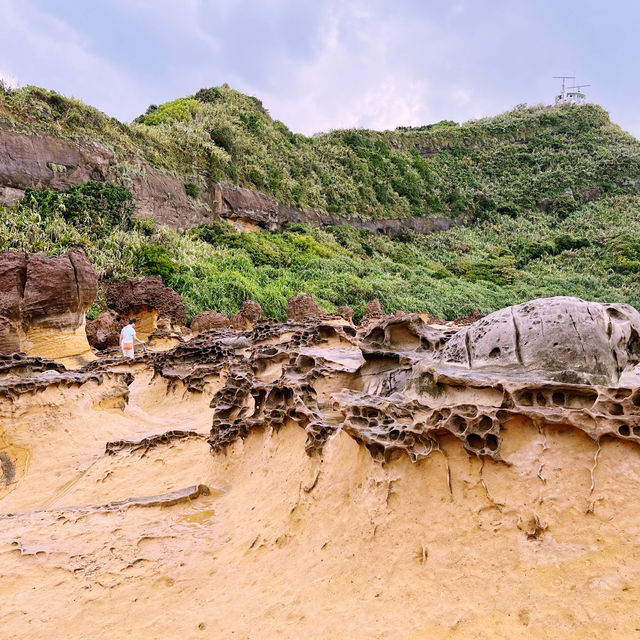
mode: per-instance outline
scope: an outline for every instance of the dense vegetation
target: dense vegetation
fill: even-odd
[[[630,191],[640,178],[640,144],[610,121],[606,112],[599,106],[521,107],[504,114],[459,125],[448,121],[417,128],[401,128],[394,131],[340,130],[310,137],[292,133],[283,123],[272,119],[259,100],[222,86],[198,91],[195,95],[152,107],[129,126],[79,102],[36,87],[6,92],[0,89],[0,123],[23,130],[53,132],[57,135],[98,140],[112,148],[120,160],[123,184],[131,167],[125,157],[132,153],[183,177],[191,196],[197,197],[199,183],[208,178],[244,185],[271,193],[284,203],[319,209],[361,219],[443,215],[470,219],[490,217],[496,212],[515,216],[534,207],[541,198],[556,198],[570,188],[578,197],[584,188],[597,188],[604,192]]]
[[[327,311],[348,303],[361,315],[366,302],[377,296],[386,310],[428,311],[441,318],[455,318],[478,310],[484,312],[542,295],[575,295],[594,300],[627,301],[640,308],[640,195],[640,143],[613,124],[600,106],[519,108],[499,116],[459,125],[447,122],[424,127],[383,132],[336,131],[309,138],[289,131],[282,123],[272,120],[259,101],[224,87],[203,90],[191,96],[149,109],[129,126],[77,101],[33,87],[0,93],[0,126],[98,140],[112,148],[121,160],[122,185],[92,182],[60,192],[28,190],[21,203],[0,211],[0,247],[57,254],[77,245],[84,248],[105,282],[134,275],[157,274],[183,294],[189,316],[209,308],[232,314],[247,297],[260,301],[268,315],[284,318],[288,296],[310,292]],[[285,231],[241,234],[223,222],[180,232],[132,217],[133,203],[126,184],[126,154],[133,153],[182,177],[189,197],[198,198],[202,175],[262,189],[284,201],[365,219],[439,214],[459,216],[468,224],[426,237],[407,232],[397,241],[343,225],[321,229],[292,224]]]
[[[224,221],[182,232],[156,226],[152,220],[131,220],[128,190],[108,183],[89,183],[60,193],[28,191],[22,202],[0,215],[0,247],[57,254],[75,246],[83,247],[105,281],[146,274],[157,274],[183,294],[189,316],[209,308],[232,314],[247,297],[260,301],[268,315],[285,318],[287,297],[303,292],[312,294],[325,309],[332,310],[342,304],[352,305],[361,316],[365,303],[378,296],[386,310],[428,311],[439,317],[451,319],[478,310],[485,312],[541,295],[575,295],[594,300],[627,301],[640,308],[640,199],[630,195],[611,195],[560,216],[555,212],[532,212],[515,217],[496,213],[491,219],[428,236],[407,233],[401,241],[345,226],[322,229],[292,224],[284,232],[239,233]],[[100,309],[100,299],[92,313]],[[86,216],[89,205],[93,215]]]

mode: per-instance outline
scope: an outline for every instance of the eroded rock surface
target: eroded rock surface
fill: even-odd
[[[136,328],[139,337],[145,338],[154,333],[159,329],[167,331],[186,324],[186,317],[182,298],[177,292],[165,285],[160,277],[154,276],[148,276],[141,279],[129,279],[113,283],[107,288],[105,298],[108,307],[114,311],[127,322],[130,318],[135,317],[137,321]]]
[[[194,317],[191,323],[191,330],[195,333],[201,333],[201,332],[213,329],[226,328],[230,326],[230,321],[228,317],[221,313],[214,311],[205,311]]]
[[[0,358],[0,546],[4,638],[164,637],[167,627],[184,637],[310,638],[314,637],[545,638],[559,638],[636,636],[634,585],[640,581],[640,446],[640,386],[635,343],[636,317],[627,307],[562,299],[534,300],[526,310],[515,306],[463,328],[428,323],[420,314],[372,315],[358,328],[336,313],[280,323],[258,318],[246,332],[224,327],[200,334],[164,353],[150,353],[131,362],[110,355],[73,372],[52,361],[20,355]],[[588,340],[573,378],[567,378],[579,337]],[[553,341],[545,352],[536,340],[537,323]],[[531,325],[515,334],[506,312]],[[508,346],[521,341],[521,362]],[[498,344],[501,357],[483,358]],[[555,335],[567,338],[552,350]],[[49,606],[63,597],[66,607]]]
[[[104,350],[110,348],[118,347],[120,332],[126,321],[114,312],[107,311],[99,314],[95,320],[87,320],[86,327],[87,338],[91,346],[99,350]]]
[[[460,331],[448,344],[443,353],[442,362],[476,371],[498,370],[501,376],[589,384],[617,384],[624,373],[640,362],[640,314],[630,305],[587,302],[574,297],[557,297],[536,300],[495,312]]]
[[[415,461],[439,449],[439,438],[446,433],[459,439],[467,451],[499,460],[502,425],[515,417],[524,417],[536,424],[567,424],[581,430],[598,442],[604,435],[640,441],[640,393],[637,373],[640,314],[626,305],[609,305],[562,297],[537,300],[492,314],[463,329],[427,325],[418,313],[379,317],[375,308],[358,331],[342,318],[298,313],[304,320],[278,324],[263,322],[241,336],[209,335],[166,355],[158,369],[161,374],[186,371],[180,378],[196,389],[212,371],[227,371],[224,385],[212,401],[214,420],[211,442],[214,449],[224,447],[253,428],[293,420],[305,427],[308,437],[307,448],[321,451],[328,438],[341,428],[366,445],[375,457],[385,460],[404,451]],[[184,370],[187,353],[189,362],[199,362],[199,369]]]
[[[81,250],[75,249],[62,256],[50,258],[40,254],[30,255],[9,252],[0,255],[0,353],[8,354],[18,351],[62,360],[70,364],[81,364],[93,359],[85,333],[85,316],[96,296],[98,280],[95,271]]]
[[[315,301],[310,295],[302,294],[291,298],[288,300],[287,309],[287,318],[291,320],[298,321],[322,316],[324,313],[319,307]]]

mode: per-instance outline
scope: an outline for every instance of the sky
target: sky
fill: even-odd
[[[259,97],[272,115],[297,132],[308,134],[346,127],[385,129],[403,125],[423,125],[445,119],[459,122],[500,113],[520,104],[552,103],[560,84],[552,76],[571,75],[586,85],[587,100],[602,105],[623,128],[640,138],[640,85],[637,81],[637,61],[640,57],[640,2],[633,0],[280,0],[0,0],[0,78],[11,85],[38,85],[80,99],[123,121],[130,121],[149,106],[194,93],[200,88],[226,83],[243,92]]]

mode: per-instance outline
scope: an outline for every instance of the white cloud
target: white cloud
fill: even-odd
[[[138,86],[121,70],[110,62],[91,51],[91,41],[88,36],[77,31],[55,16],[40,11],[27,2],[18,2],[14,0],[4,0],[0,4],[0,40],[4,49],[11,52],[14,58],[26,58],[31,74],[22,76],[25,83],[34,83],[77,97],[106,111],[111,115],[123,115],[126,111],[126,102],[132,98],[140,98]]]
[[[4,86],[13,89],[19,88],[20,84],[18,78],[14,75],[6,70],[0,69],[0,81]]]

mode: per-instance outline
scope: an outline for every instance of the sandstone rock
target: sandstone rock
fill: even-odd
[[[0,316],[0,354],[11,354],[20,352],[23,347],[20,327],[4,316]]]
[[[226,328],[230,326],[229,318],[223,314],[215,311],[206,311],[195,316],[191,322],[191,330],[195,333],[199,333],[213,329]]]
[[[302,294],[289,299],[287,306],[287,318],[296,321],[301,321],[308,318],[321,317],[324,313],[310,295]]]
[[[381,305],[379,299],[376,298],[367,304],[365,308],[365,316],[372,316],[382,314],[382,310]]]
[[[40,254],[30,256],[10,252],[0,255],[0,314],[3,318],[0,331],[0,348],[5,354],[19,349],[30,355],[38,355],[61,360],[69,364],[82,364],[92,358],[85,332],[85,316],[97,293],[97,275],[81,250],[75,249],[60,257],[52,259]]]
[[[556,297],[536,300],[495,312],[461,330],[447,345],[442,354],[443,363],[458,365],[474,371],[486,369],[499,369],[501,376],[591,384],[617,384],[624,371],[640,362],[640,315],[631,305],[588,302],[573,297]]]
[[[262,308],[260,304],[252,300],[245,300],[241,306],[240,313],[252,323],[256,324],[255,323],[261,319],[263,313]]]
[[[98,143],[89,144],[79,143],[52,136],[31,136],[0,128],[0,185],[16,190],[23,190],[28,187],[39,189],[49,188],[62,189],[77,184],[82,184],[92,180],[105,180],[108,174],[110,164],[113,159],[113,152]]]
[[[262,318],[262,309],[259,303],[251,300],[247,300],[243,302],[240,311],[233,315],[230,321],[231,327],[238,331],[244,331],[252,329],[256,322]]]
[[[135,317],[137,321],[136,328],[137,333],[143,340],[159,328],[168,330],[172,327],[178,327],[186,324],[186,317],[182,298],[177,292],[165,285],[160,277],[148,276],[142,279],[129,279],[110,284],[105,295],[107,306],[118,314],[127,322],[130,317]]]
[[[579,331],[588,315],[573,314],[585,305],[594,316],[592,337],[627,357],[620,380],[611,384],[578,384],[530,377],[525,367],[512,376],[510,361],[488,368],[448,362],[442,356],[451,341],[490,340],[490,327],[461,328],[429,326],[419,314],[375,317],[358,330],[335,314],[284,323],[263,320],[240,336],[230,329],[204,333],[168,352],[139,359],[128,374],[120,358],[103,358],[74,373],[22,358],[0,358],[0,406],[2,445],[0,452],[0,546],[15,550],[3,559],[3,576],[12,594],[3,607],[3,631],[20,638],[27,612],[33,637],[67,637],[71,618],[78,637],[108,636],[115,624],[136,638],[149,636],[149,610],[175,607],[174,628],[198,635],[214,619],[216,637],[282,637],[282,628],[295,617],[297,637],[361,637],[374,606],[393,637],[450,637],[454,625],[458,637],[548,638],[549,620],[561,621],[553,638],[587,638],[614,625],[619,636],[634,638],[634,578],[640,571],[640,426],[640,381],[634,377],[636,337],[624,328],[636,321],[624,305],[568,304]],[[288,556],[287,580],[329,615],[301,617],[299,602],[281,598],[282,576],[273,568],[282,566],[283,552]],[[343,602],[378,602],[381,568],[400,552],[405,579],[386,581],[381,604],[345,608]],[[84,588],[98,581],[111,586],[110,598],[119,604],[106,612]],[[153,600],[131,616],[131,591],[159,584],[173,587],[154,589]],[[553,311],[534,329],[552,329],[564,301],[532,301]],[[22,576],[37,559],[38,590]],[[447,598],[432,572],[446,570]],[[45,608],[62,593],[72,606]],[[364,579],[335,581],[336,571]],[[478,606],[480,591],[492,607]],[[576,583],[584,586],[576,609]],[[225,553],[211,552],[223,540]],[[210,596],[203,605],[203,584]]]
[[[108,311],[102,313],[94,320],[88,320],[86,324],[86,331],[89,344],[93,347],[99,350],[104,350],[108,348],[118,347],[120,331],[124,325],[123,319],[119,318],[117,314]]]
[[[352,321],[354,313],[354,311],[351,307],[344,305],[338,308],[337,312],[339,315],[347,320]]]

